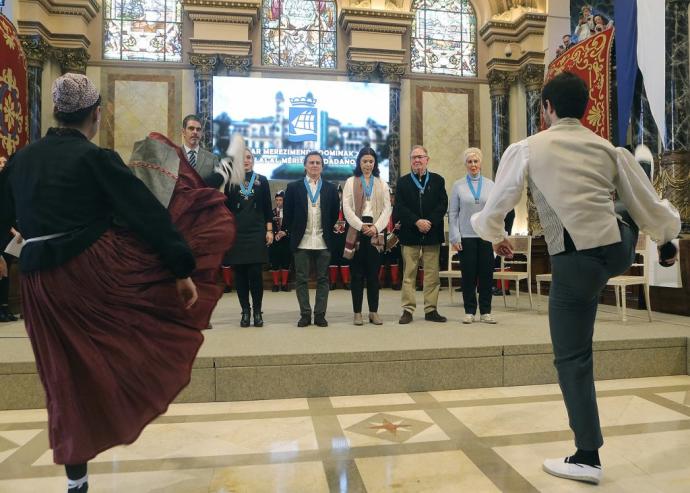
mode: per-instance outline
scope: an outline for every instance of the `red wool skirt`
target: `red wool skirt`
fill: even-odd
[[[200,331],[207,328],[211,314],[222,293],[216,282],[216,274],[223,255],[232,245],[234,238],[234,220],[224,204],[225,195],[207,187],[185,161],[181,160],[179,178],[169,208],[173,221],[195,254],[198,267],[192,276],[200,298],[190,310],[184,310],[177,296],[174,277],[161,263],[156,253],[129,231],[111,229],[84,252],[56,269],[24,275],[21,285],[27,329],[31,341],[39,374],[46,392],[50,443],[56,464],[77,464],[86,462],[110,447],[135,441],[146,425],[162,413],[190,380],[192,364],[204,338]]]

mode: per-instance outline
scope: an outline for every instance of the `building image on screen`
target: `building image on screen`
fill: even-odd
[[[389,103],[389,85],[382,84],[308,80],[231,77],[214,77],[213,113],[213,152],[221,156],[225,156],[232,135],[239,134],[245,139],[245,143],[255,156],[254,170],[272,180],[293,180],[304,176],[303,159],[310,150],[318,150],[323,154],[325,166],[323,176],[328,180],[342,181],[352,175],[358,151],[364,146],[371,146],[378,153],[381,178],[388,181]]]

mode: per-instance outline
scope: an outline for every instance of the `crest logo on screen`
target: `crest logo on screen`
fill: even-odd
[[[288,140],[291,142],[317,141],[317,109],[315,106],[317,100],[310,93],[305,97],[300,97],[290,98],[291,105],[289,109],[289,125]]]

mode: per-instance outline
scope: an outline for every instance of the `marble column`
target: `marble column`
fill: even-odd
[[[201,118],[202,132],[202,138],[201,145],[205,148],[210,148],[212,144],[212,127],[213,105],[213,77],[218,59],[217,55],[201,54],[190,54],[190,63],[195,67],[195,87],[196,105],[195,112]]]
[[[41,107],[42,94],[41,89],[43,65],[50,53],[50,47],[46,41],[39,35],[29,35],[27,36],[21,36],[22,47],[28,63],[27,72],[28,77],[29,131],[29,141],[33,142],[41,138],[42,122],[41,117],[42,105]]]
[[[515,78],[515,73],[496,69],[491,69],[487,75],[490,88],[492,127],[492,163],[493,175],[495,176],[502,156],[509,144],[509,90]]]
[[[677,207],[680,213],[682,225],[681,233],[690,234],[690,155],[688,154],[690,121],[689,108],[690,83],[689,79],[688,18],[688,8],[690,0],[666,0],[666,103],[667,149],[662,157],[659,170],[655,177],[655,186],[661,195]]]
[[[52,51],[60,66],[63,75],[68,72],[85,74],[88,61],[91,58],[86,49],[82,48],[54,48]]]
[[[394,191],[400,174],[401,159],[400,152],[400,107],[401,79],[404,75],[406,70],[406,65],[389,63],[379,62],[378,67],[382,82],[389,84],[389,132],[387,140],[389,167],[389,183]]]
[[[525,88],[526,96],[526,100],[527,136],[532,135],[539,132],[541,124],[541,91],[544,79],[544,66],[540,64],[526,64],[519,72],[519,77]],[[527,192],[528,228],[529,234],[534,237],[539,236],[543,236],[543,229],[540,223],[537,210],[533,200],[530,188],[528,186]]]

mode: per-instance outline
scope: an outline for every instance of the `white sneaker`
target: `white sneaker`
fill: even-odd
[[[555,459],[546,459],[543,464],[543,470],[552,475],[563,478],[586,482],[593,484],[599,484],[603,476],[601,466],[592,466],[584,464],[572,463],[566,462],[568,457]]]
[[[465,315],[462,321],[463,324],[470,324],[474,322],[474,316],[471,314],[465,314]]]
[[[491,324],[495,324],[497,323],[496,321],[491,314],[482,314],[480,317],[480,322]]]

